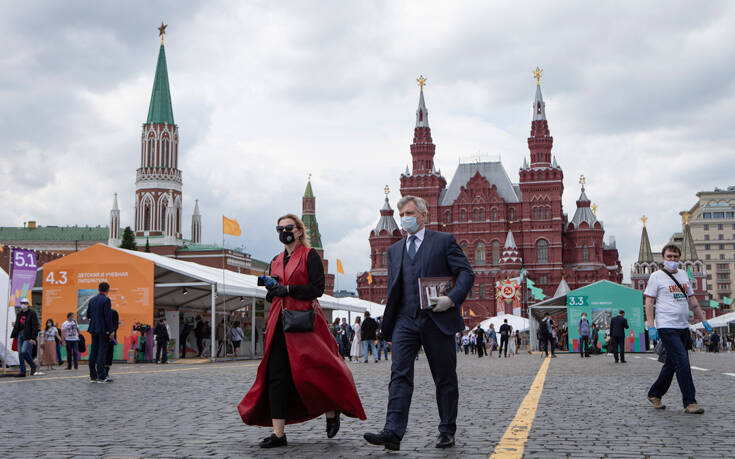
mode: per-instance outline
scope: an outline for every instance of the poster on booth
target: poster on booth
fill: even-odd
[[[521,298],[522,290],[520,284],[520,277],[508,278],[502,281],[496,281],[496,311],[497,315],[502,313],[520,315],[521,311]]]
[[[630,328],[626,330],[625,351],[630,352],[645,352],[645,329],[643,317],[643,301],[642,292],[622,285],[607,281],[600,281],[568,293],[566,300],[567,310],[569,349],[578,353],[580,344],[578,327],[582,312],[586,313],[591,327],[595,325],[598,336],[598,347],[603,346],[605,339],[605,333],[609,330],[612,317],[618,315],[620,310],[624,311]]]
[[[73,312],[85,337],[88,349],[92,339],[86,331],[89,324],[86,315],[89,302],[98,292],[98,284],[104,281],[110,284],[109,297],[113,308],[118,312],[119,318],[118,338],[113,353],[113,360],[127,360],[129,355],[128,351],[134,344],[130,338],[133,334],[133,324],[137,322],[152,325],[153,317],[154,262],[99,243],[83,250],[45,264],[43,274],[43,323],[50,318],[61,324],[65,321],[68,313]],[[84,360],[88,355],[86,348],[81,355]],[[66,351],[62,346],[62,355]]]

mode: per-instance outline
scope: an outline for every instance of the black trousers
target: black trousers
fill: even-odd
[[[580,355],[583,356],[589,356],[589,337],[585,336],[580,336],[579,341],[580,345],[579,343]]]
[[[542,345],[546,355],[548,356],[550,350],[552,355],[555,355],[555,341],[553,337],[553,335],[549,334],[547,335],[542,335],[541,338]]]
[[[484,344],[482,342],[478,342],[480,343],[477,343],[478,357],[483,357],[484,348]]]
[[[112,341],[110,341],[107,346],[105,361],[105,366],[107,374],[108,376],[109,374],[112,363],[114,350],[115,346]]]
[[[203,337],[196,337],[196,341],[198,352],[198,357],[201,357],[202,354],[204,349],[203,341]]]
[[[111,344],[108,335],[93,333],[91,335],[92,339],[89,357],[90,378],[94,380],[103,380],[107,377],[105,368],[107,347]]]
[[[625,337],[621,336],[617,337],[613,336],[611,340],[615,362],[621,361],[625,362]]]
[[[76,370],[78,367],[78,360],[77,355],[78,345],[78,341],[73,341],[67,340],[65,346],[66,344],[67,364],[67,368],[72,368],[72,360]]]
[[[504,356],[507,357],[508,344],[509,340],[509,336],[505,336],[501,335],[500,341],[499,356],[502,352]]]
[[[167,356],[167,346],[168,340],[164,341],[156,341],[157,346],[156,351],[156,362],[160,362],[163,363],[167,362],[168,357]]]
[[[285,419],[287,406],[291,392],[295,390],[292,376],[290,366],[287,347],[281,319],[279,317],[271,345],[268,364],[268,392],[272,419]]]

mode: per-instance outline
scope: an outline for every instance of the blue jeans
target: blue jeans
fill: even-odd
[[[388,359],[388,348],[386,340],[382,339],[378,339],[378,360],[381,360],[381,353],[384,353],[386,362]]]
[[[648,396],[661,398],[668,390],[671,384],[674,374],[676,374],[678,384],[682,394],[683,407],[696,402],[695,395],[695,389],[692,376],[688,354],[685,347],[689,333],[689,329],[662,328],[658,330],[659,339],[662,341],[666,354],[666,359],[658,377],[649,390]]]
[[[24,340],[23,336],[23,332],[21,331],[18,337],[19,361],[19,371],[22,375],[26,373],[25,362],[26,360],[28,362],[31,368],[31,372],[35,371],[36,367],[35,363],[32,358],[32,350],[33,344],[29,341]]]
[[[368,349],[372,349],[373,359],[377,362],[376,346],[373,340],[363,340],[362,343],[363,352],[364,356],[364,362],[367,363],[368,361]]]

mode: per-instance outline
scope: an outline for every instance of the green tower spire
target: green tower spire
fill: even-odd
[[[681,261],[694,261],[698,260],[698,257],[693,239],[689,223],[690,214],[687,212],[682,213],[684,219],[683,240],[681,250]]]
[[[173,115],[169,85],[166,59],[163,39],[160,47],[152,92],[146,124],[158,123],[175,124]]]

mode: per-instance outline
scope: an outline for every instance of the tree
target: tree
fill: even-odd
[[[149,240],[147,237],[146,239],[145,252],[151,253],[150,252],[150,247]]]
[[[137,249],[133,231],[132,231],[131,227],[127,226],[123,232],[122,238],[122,242],[120,247],[124,249],[135,250]]]

